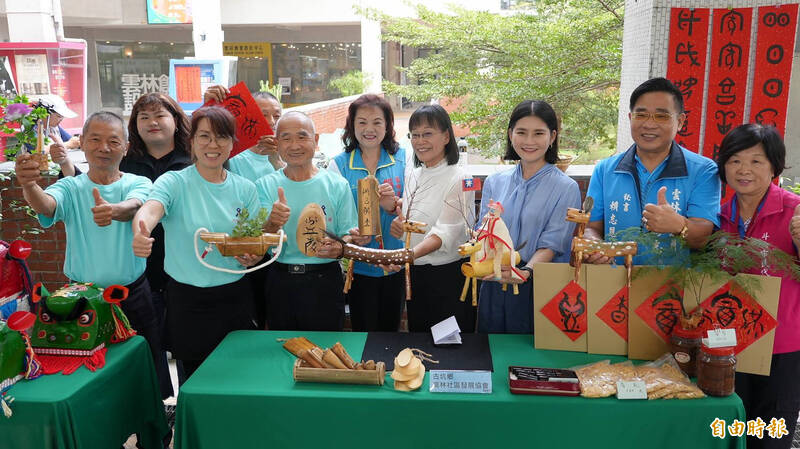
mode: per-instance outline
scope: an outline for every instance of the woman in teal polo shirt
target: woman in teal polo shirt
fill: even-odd
[[[147,257],[152,249],[153,240],[149,234],[160,220],[165,231],[165,270],[171,277],[166,290],[167,306],[166,333],[173,355],[182,362],[188,378],[214,348],[230,331],[253,328],[251,308],[252,294],[248,279],[241,274],[224,273],[207,268],[195,257],[194,236],[197,229],[203,227],[215,232],[231,233],[237,215],[245,208],[255,214],[260,207],[255,187],[250,181],[225,169],[223,165],[232,150],[235,132],[235,118],[222,107],[205,107],[193,112],[190,136],[194,164],[182,170],[167,172],[157,179],[148,200],[135,216],[132,224],[134,231],[133,249],[137,257]],[[254,264],[260,257],[250,256],[227,258],[214,251],[206,254],[204,261],[213,266],[235,270]]]
[[[342,175],[349,183],[353,198],[357,202],[357,181],[373,174],[379,181],[381,229],[380,239],[374,238],[365,246],[373,248],[397,249],[403,247],[402,241],[389,235],[397,198],[403,195],[403,189],[406,152],[399,145],[395,138],[393,114],[391,107],[385,99],[373,94],[365,94],[350,104],[344,133],[341,137],[346,150],[332,159],[328,170]],[[403,305],[404,277],[402,273],[388,273],[376,266],[357,261],[353,269],[354,277],[351,289],[348,294],[353,331],[398,331]]]

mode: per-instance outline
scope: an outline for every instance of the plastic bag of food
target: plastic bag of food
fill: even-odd
[[[622,380],[633,379],[636,375],[636,371],[631,361],[627,361],[611,365],[609,360],[604,360],[592,364],[569,368],[575,371],[579,379],[581,387],[581,395],[588,398],[596,398],[607,397],[615,395],[617,391],[617,381]]]
[[[666,353],[658,359],[652,362],[645,364],[636,367],[636,373],[639,378],[644,381],[647,389],[648,399],[657,399],[661,398],[668,399],[676,398],[681,399],[685,399],[700,398],[705,396],[703,392],[694,384],[690,380],[680,369],[672,354]]]

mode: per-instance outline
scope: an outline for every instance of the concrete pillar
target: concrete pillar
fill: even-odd
[[[380,23],[362,18],[361,21],[361,70],[366,78],[365,92],[380,92],[382,76],[381,51],[382,45]]]
[[[221,58],[223,55],[222,44],[224,40],[224,35],[221,24],[221,13],[220,0],[193,0],[192,4],[193,20],[193,39],[195,50],[195,57],[200,58]]]
[[[56,42],[59,35],[63,37],[62,19],[61,15],[60,4],[53,4],[61,0],[5,0],[5,7],[8,24],[9,41],[14,42]]]

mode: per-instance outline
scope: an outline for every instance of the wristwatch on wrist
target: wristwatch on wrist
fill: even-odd
[[[679,232],[674,234],[674,235],[679,236],[684,239],[686,239],[688,232],[688,226],[689,222],[688,218],[684,217],[684,222],[683,226]]]
[[[527,266],[524,266],[519,268],[520,271],[526,271],[530,274],[529,275],[526,281],[532,281],[533,273],[533,269]]]

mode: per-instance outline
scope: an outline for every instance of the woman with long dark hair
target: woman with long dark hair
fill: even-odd
[[[565,221],[566,208],[580,208],[580,193],[577,183],[555,166],[558,156],[559,123],[555,112],[549,104],[543,101],[526,100],[517,105],[511,114],[507,130],[505,160],[519,161],[515,168],[491,175],[487,178],[483,188],[480,213],[483,217],[489,210],[491,200],[502,204],[502,217],[514,243],[519,249],[521,260],[517,270],[524,279],[513,276],[510,268],[504,268],[500,280],[491,276],[484,279],[480,289],[478,320],[479,332],[502,333],[533,333],[533,298],[532,279],[534,263],[549,262],[568,262],[574,224]],[[519,293],[514,295],[512,289],[503,290],[500,284],[519,283]]]

